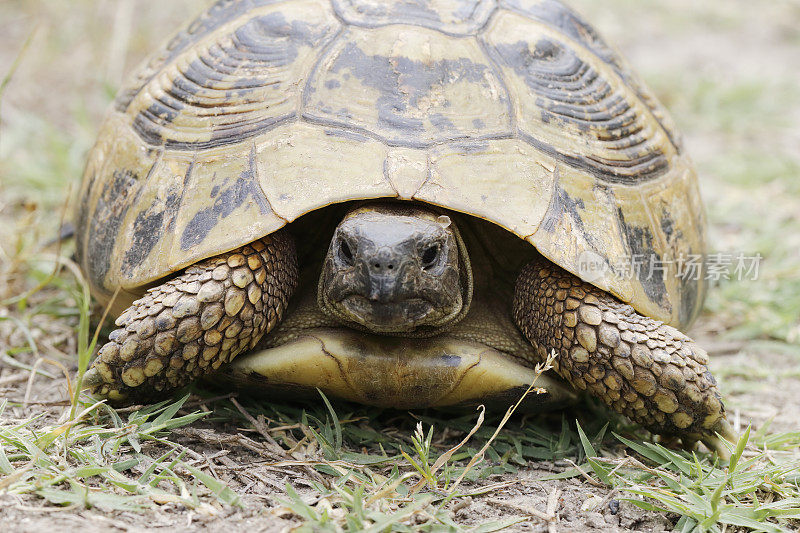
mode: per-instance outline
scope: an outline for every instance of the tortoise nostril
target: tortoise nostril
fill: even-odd
[[[394,263],[385,262],[379,261],[372,263],[371,265],[373,269],[378,271],[393,270],[394,268]]]

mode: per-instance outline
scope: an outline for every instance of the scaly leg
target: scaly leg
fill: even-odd
[[[119,316],[115,323],[119,328],[112,332],[86,376],[87,385],[97,394],[115,401],[150,401],[217,369],[241,353],[254,347],[261,337],[275,327],[281,319],[297,282],[297,262],[293,238],[284,231],[280,231],[238,249],[200,262],[189,267],[178,276],[150,290]]]
[[[554,349],[558,356],[554,367],[558,374],[578,389],[586,391],[602,400],[609,406],[655,433],[680,436],[687,442],[701,440],[723,454],[727,452],[715,435],[716,431],[729,440],[733,437],[714,378],[707,368],[708,357],[705,351],[677,329],[635,312],[633,308],[544,259],[527,264],[517,279],[513,308],[515,323],[542,356]]]

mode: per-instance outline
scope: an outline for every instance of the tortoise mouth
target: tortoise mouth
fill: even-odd
[[[422,298],[410,298],[395,302],[382,302],[368,299],[360,295],[349,295],[341,303],[350,314],[352,319],[373,331],[378,332],[404,331],[408,328],[408,324],[414,324],[422,321],[434,311],[434,304]]]
[[[516,401],[536,378],[535,370],[516,361],[509,355],[479,343],[445,336],[417,339],[384,337],[340,328],[320,328],[309,330],[285,344],[240,356],[220,373],[219,378],[253,394],[287,397],[287,390],[310,392],[313,396],[318,388],[328,395],[364,404],[405,409],[499,402],[506,406]],[[541,375],[535,383],[546,391],[540,394],[529,394],[526,400],[527,410],[536,411],[574,401],[575,394],[549,375]]]

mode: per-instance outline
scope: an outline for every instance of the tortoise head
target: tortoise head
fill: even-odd
[[[412,336],[430,336],[455,323],[468,312],[472,294],[472,274],[464,243],[450,217],[432,210],[408,205],[383,203],[363,206],[350,211],[337,226],[324,260],[318,288],[318,303],[324,312],[346,324],[381,334]]]

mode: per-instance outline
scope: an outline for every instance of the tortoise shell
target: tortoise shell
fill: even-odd
[[[678,276],[681,259],[705,252],[705,223],[696,174],[664,109],[618,56],[578,14],[554,0],[222,0],[190,24],[145,64],[120,92],[107,115],[85,171],[77,217],[78,257],[96,296],[106,302],[118,287],[123,293],[116,306],[126,305],[150,284],[197,261],[233,249],[279,229],[304,214],[333,203],[383,197],[424,202],[489,220],[532,244],[548,259],[634,306],[641,313],[682,328],[695,318],[705,294],[704,280]],[[590,280],[582,264],[588,254],[600,267]],[[632,260],[655,267],[626,272]]]

